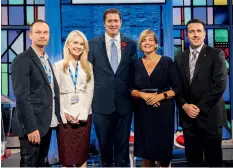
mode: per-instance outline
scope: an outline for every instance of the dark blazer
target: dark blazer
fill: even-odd
[[[52,102],[53,104],[52,90],[49,84],[48,79],[40,60],[33,49],[30,46],[27,50],[17,56],[13,61],[11,67],[11,72],[13,88],[16,99],[16,110],[13,117],[12,129],[12,133],[17,136],[22,137],[38,129],[42,138],[48,131],[50,127],[52,116]],[[55,100],[55,113],[59,122],[61,121],[60,114],[60,96],[59,89],[53,70],[52,70],[54,82]],[[51,69],[52,67],[50,63]]]
[[[199,55],[195,68],[194,75],[191,84],[190,83],[189,57],[189,50],[183,52],[175,57],[175,61],[180,79],[182,84],[182,91],[181,96],[178,96],[177,101],[179,105],[180,123],[182,127],[187,128],[195,124],[199,127],[208,130],[206,131],[216,130],[216,128],[222,126],[226,124],[226,118],[225,105],[222,96],[224,92],[226,87],[227,77],[227,70],[225,60],[224,52],[218,49],[208,46],[204,44]],[[188,116],[182,108],[185,103],[194,104],[200,108],[200,112],[196,119],[193,119]]]
[[[94,78],[94,94],[92,108],[94,113],[102,114],[107,115],[112,113],[116,110],[118,114],[124,114],[132,112],[131,103],[130,90],[129,92],[130,84],[130,69],[131,64],[137,57],[137,50],[136,43],[132,40],[126,37],[121,35],[121,60],[119,64],[118,68],[115,75],[111,67],[107,54],[105,40],[105,35],[102,36],[89,41],[90,50],[89,53],[89,61],[93,64]]]

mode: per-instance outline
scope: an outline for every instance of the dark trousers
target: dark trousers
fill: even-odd
[[[97,138],[98,138],[100,155],[101,157],[101,166],[106,167],[112,167],[113,165],[113,155],[114,153],[115,162],[115,166],[118,167],[128,167],[129,165],[129,138],[131,125],[132,117],[132,113],[128,113],[124,115],[119,115],[115,112],[110,115],[103,115],[95,113],[93,113],[93,117]]]
[[[200,128],[196,128],[190,127],[192,128],[184,128],[183,133],[184,131],[185,152],[186,157],[188,166],[191,167],[204,167],[202,166],[209,167],[221,167],[222,165],[222,150],[221,146],[222,138],[222,127],[218,128],[216,128],[216,132],[214,133],[210,133]]]
[[[46,160],[47,157],[50,144],[52,130],[51,127],[45,136],[41,138],[41,140],[40,144],[32,144],[28,139],[26,135],[24,138],[19,137],[20,143],[20,152],[21,158],[20,163],[20,167],[47,167],[49,166]]]

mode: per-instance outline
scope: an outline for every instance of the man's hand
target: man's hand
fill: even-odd
[[[27,134],[28,138],[29,141],[34,144],[40,144],[41,138],[40,140],[40,135],[39,130],[36,130],[31,133]]]
[[[196,105],[192,104],[187,104],[187,103],[182,106],[182,107],[186,113],[190,118],[196,118],[197,116],[200,112],[200,110]]]

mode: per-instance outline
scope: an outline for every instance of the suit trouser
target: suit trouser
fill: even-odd
[[[103,115],[95,113],[93,113],[93,116],[96,133],[98,139],[99,145],[99,150],[101,158],[100,164],[105,167],[109,167],[113,166],[113,155],[114,153],[115,162],[115,166],[120,167],[128,167],[129,165],[129,138],[131,125],[132,117],[132,113],[128,113],[123,115],[120,115],[115,112],[109,115]]]
[[[20,167],[46,167],[48,166],[48,162],[47,164],[46,160],[48,153],[50,142],[52,130],[51,127],[44,137],[41,138],[41,140],[40,144],[32,144],[28,139],[26,135],[25,136],[24,138],[21,137],[19,138],[20,142],[20,152],[21,158],[20,163]]]
[[[216,128],[216,132],[214,133],[210,133],[200,128],[195,128],[191,127],[189,128],[184,128],[184,133],[185,153],[186,157],[188,166],[191,167],[207,166],[208,167],[221,167],[222,165],[222,150],[221,146],[222,138],[222,127]]]

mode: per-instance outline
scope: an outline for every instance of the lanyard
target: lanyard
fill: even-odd
[[[76,92],[76,88],[78,73],[78,63],[76,66],[75,75],[73,75],[71,69],[69,65],[69,72],[73,82],[75,89],[75,94]]]
[[[48,70],[45,63],[42,59],[41,61],[43,65],[43,67],[46,73],[48,80],[48,81],[51,86],[51,70],[49,67]]]

